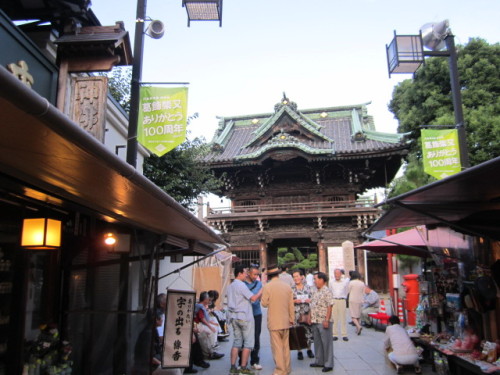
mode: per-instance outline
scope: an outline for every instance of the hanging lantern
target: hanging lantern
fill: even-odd
[[[26,249],[43,250],[50,250],[59,248],[61,243],[61,231],[62,225],[61,221],[47,218],[30,218],[23,220],[22,236],[21,241],[21,246]]]

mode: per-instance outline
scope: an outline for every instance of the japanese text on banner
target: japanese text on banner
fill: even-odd
[[[150,151],[160,157],[184,142],[186,138],[187,112],[187,88],[183,87],[170,88],[160,87],[142,86],[140,93],[140,104],[138,122],[138,132],[137,137],[139,142]]]
[[[458,133],[456,129],[437,130],[431,129],[422,129],[421,134],[424,171],[437,179],[441,179],[457,173],[461,171],[460,153],[458,141]]]

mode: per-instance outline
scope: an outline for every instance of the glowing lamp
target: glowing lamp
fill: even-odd
[[[104,243],[109,246],[113,246],[116,244],[117,240],[115,233],[109,232],[104,235]]]
[[[29,219],[24,219],[22,231],[21,246],[26,249],[45,250],[49,250],[59,248],[61,243],[61,231],[62,225],[61,221],[47,218],[31,218]]]

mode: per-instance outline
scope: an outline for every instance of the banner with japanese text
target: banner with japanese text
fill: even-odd
[[[446,129],[442,130],[426,129],[421,130],[422,147],[424,171],[437,179],[441,179],[452,175],[461,171],[460,154],[457,129]]]
[[[164,87],[142,86],[140,90],[140,105],[139,109],[137,139],[139,143],[158,156],[162,156],[184,142],[186,138],[187,112],[187,87],[182,87],[168,88]]]
[[[167,290],[167,298],[165,315],[162,363],[163,368],[184,368],[189,367],[189,363],[192,340],[193,319],[196,293],[194,291],[172,290]]]

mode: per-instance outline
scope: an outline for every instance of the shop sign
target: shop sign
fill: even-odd
[[[138,120],[138,127],[137,138],[140,143],[150,151],[158,156],[162,156],[184,142],[186,138],[187,112],[187,87],[182,87],[168,88],[162,87],[142,86],[140,92],[140,104]]]
[[[427,129],[421,129],[422,148],[424,171],[428,174],[439,180],[457,173],[461,171],[460,153],[458,139],[458,133],[457,129],[447,129],[443,130]]]
[[[162,368],[185,368],[189,367],[192,338],[193,319],[195,300],[196,295],[194,291],[172,290],[167,290],[167,296],[164,329],[162,364]]]

